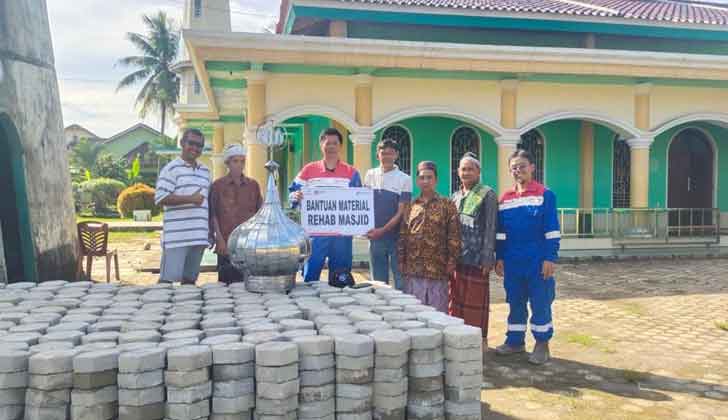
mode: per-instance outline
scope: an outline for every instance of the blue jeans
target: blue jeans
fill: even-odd
[[[397,256],[397,238],[385,238],[387,239],[371,240],[369,248],[370,254],[370,275],[372,280],[384,282],[391,285],[389,278],[390,268],[394,278],[394,287],[398,290],[403,290],[402,280],[398,269]]]
[[[325,262],[328,258],[328,268],[330,271],[334,270],[344,269],[350,271],[352,266],[352,236],[341,236],[339,237],[315,237],[311,239],[312,250],[311,254],[304,265],[303,272],[304,281],[307,282],[319,281],[321,272]]]

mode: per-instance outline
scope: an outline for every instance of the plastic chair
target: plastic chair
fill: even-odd
[[[100,222],[86,221],[77,224],[80,250],[80,254],[78,264],[78,273],[83,274],[83,258],[86,257],[86,277],[91,280],[93,257],[105,257],[106,261],[106,273],[107,283],[110,282],[111,270],[111,259],[113,256],[115,269],[115,278],[119,282],[119,267],[117,250],[108,250],[108,243],[109,229],[108,224]]]

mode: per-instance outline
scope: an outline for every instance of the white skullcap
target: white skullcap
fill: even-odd
[[[235,156],[246,156],[246,151],[245,147],[239,144],[230,144],[225,147],[224,154],[224,162],[228,163],[226,162],[231,158]]]
[[[463,161],[467,161],[472,163],[480,169],[481,168],[481,164],[474,154],[470,152],[466,152],[460,161],[463,162]]]

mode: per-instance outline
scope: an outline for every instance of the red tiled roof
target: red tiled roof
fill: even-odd
[[[594,17],[610,17],[646,21],[687,24],[728,25],[728,6],[672,0],[336,0],[342,3],[353,3],[403,7],[428,7],[432,8],[519,13],[537,13]]]

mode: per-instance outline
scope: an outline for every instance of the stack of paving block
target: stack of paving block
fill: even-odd
[[[75,350],[58,350],[36,353],[28,359],[28,388],[26,392],[24,420],[66,420],[70,418],[71,390],[73,386],[73,360],[77,353]]]
[[[481,420],[481,406],[480,399],[483,370],[482,335],[482,329],[475,327],[461,325],[463,326],[449,326],[443,330],[446,365],[445,375],[446,395],[445,409],[448,420]]]
[[[250,420],[255,403],[255,368],[254,364],[255,356],[255,349],[253,345],[239,342],[224,344],[212,345],[213,363],[213,368],[212,420]]]
[[[73,358],[73,389],[71,393],[71,420],[108,420],[115,419],[118,414],[118,395],[117,380],[119,351],[114,349],[96,351],[80,353]]]
[[[358,420],[371,419],[373,392],[374,364],[374,340],[370,336],[358,334],[350,334],[335,337],[336,375],[336,418],[343,420]]]
[[[411,348],[408,361],[408,373],[409,377],[408,386],[407,418],[413,420],[421,419],[434,420],[445,420],[443,375],[444,371],[444,356],[442,346],[443,341],[442,332],[431,328],[411,329],[406,332],[411,337]]]
[[[118,365],[119,409],[119,420],[156,420],[163,419],[165,414],[165,400],[164,369],[166,365],[166,351],[161,348],[148,348],[120,353]]]
[[[268,342],[257,345],[255,349],[256,376],[256,407],[255,411],[257,420],[293,420],[297,418],[298,396],[300,384],[299,377],[299,358],[297,344],[290,342]]]
[[[212,393],[212,384],[210,380],[210,367],[212,363],[212,352],[209,346],[196,345],[172,348],[167,351],[167,368],[165,372],[165,384],[167,388],[166,418],[172,420],[188,420],[207,419],[210,414],[210,397]]]
[[[19,420],[23,418],[26,395],[26,390],[28,383],[28,359],[30,355],[27,351],[23,350],[5,349],[0,344],[0,420]]]
[[[300,383],[298,415],[298,420],[333,420],[335,415],[335,372],[334,339],[329,336],[304,336],[293,338],[293,342],[298,345],[299,357],[299,367]]]
[[[382,330],[371,334],[375,344],[374,397],[373,410],[374,420],[404,420],[406,416],[406,409],[408,398],[408,378],[407,374],[408,362],[408,353],[410,349],[410,336],[404,332],[397,330]]]

